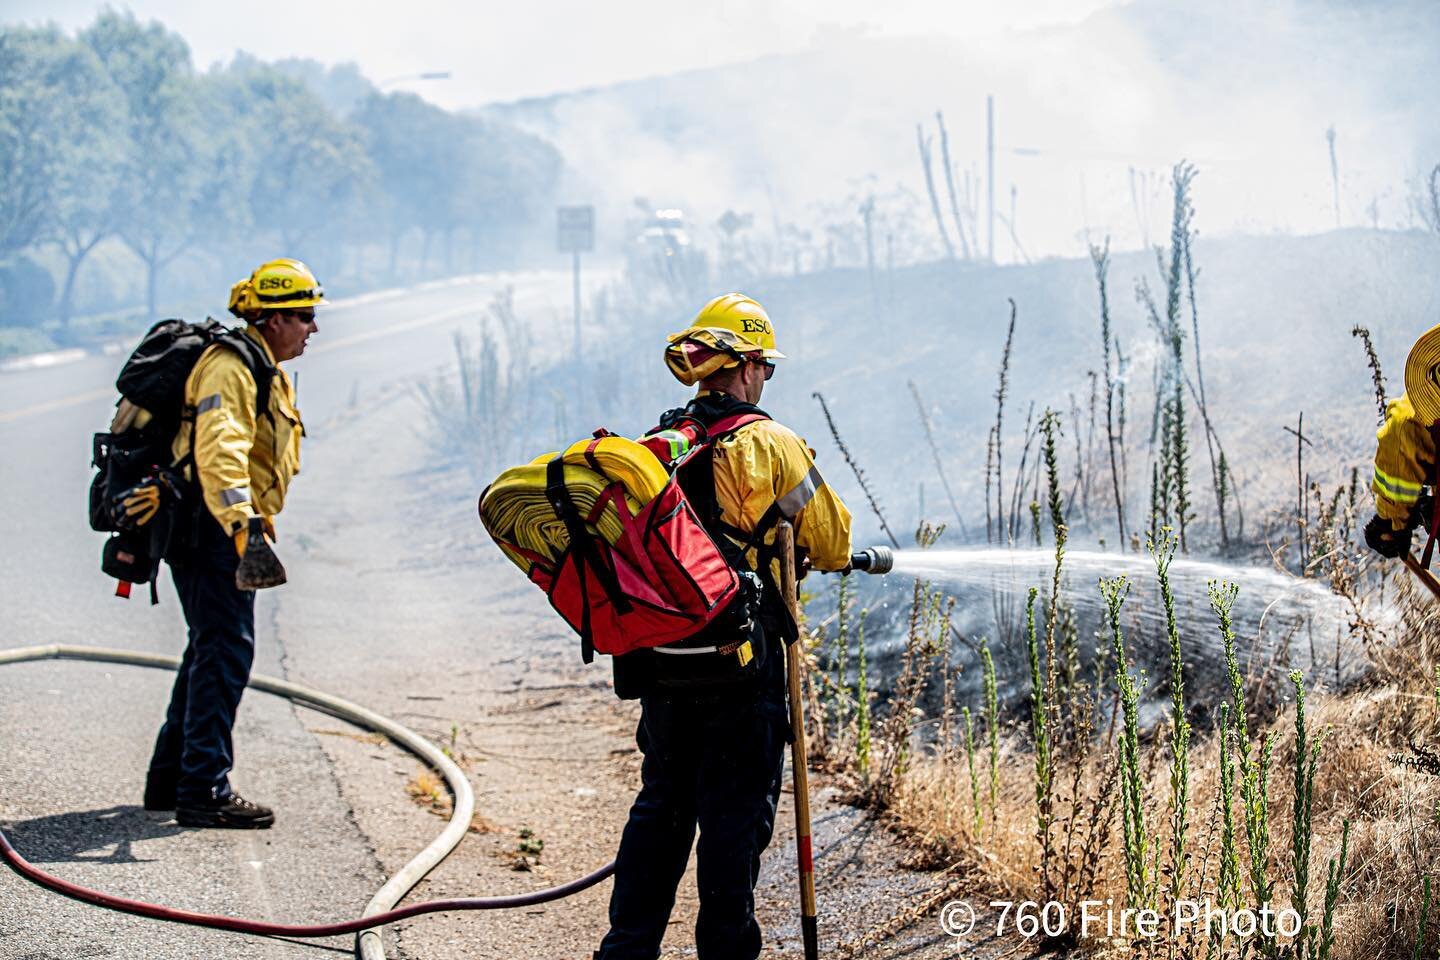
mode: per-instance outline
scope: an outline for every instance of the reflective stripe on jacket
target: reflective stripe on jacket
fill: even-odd
[[[193,367],[185,386],[186,414],[194,413],[194,464],[207,508],[225,530],[233,534],[255,515],[272,517],[282,510],[288,485],[300,466],[300,446],[303,428],[290,377],[276,365],[266,416],[256,416],[257,390],[255,379],[238,353],[220,344],[210,346]],[[185,421],[176,435],[172,449],[177,462],[191,452],[191,422]],[[273,363],[273,356],[258,329],[250,325],[244,332],[263,347]]]
[[[724,522],[745,531],[753,531],[771,505],[777,503],[794,528],[797,547],[806,550],[816,570],[838,570],[849,564],[851,549],[851,514],[837,494],[825,482],[814,462],[814,451],[791,430],[769,419],[748,424],[716,443],[712,454],[716,496]],[[773,542],[773,531],[765,536],[766,543]]]
[[[1389,520],[1397,530],[1406,526],[1425,485],[1433,485],[1436,481],[1437,450],[1430,429],[1420,423],[1408,398],[1403,395],[1387,404],[1386,419],[1377,434],[1378,443],[1371,489],[1375,497],[1377,514]]]

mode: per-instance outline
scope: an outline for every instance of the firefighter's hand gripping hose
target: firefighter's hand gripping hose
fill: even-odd
[[[111,910],[162,920],[265,936],[316,938],[358,933],[357,954],[364,960],[385,960],[382,940],[375,927],[433,912],[514,908],[557,900],[593,886],[612,875],[614,862],[563,885],[516,895],[435,900],[396,908],[398,901],[461,842],[473,817],[474,795],[463,772],[440,750],[406,727],[355,704],[287,681],[256,675],[249,681],[249,687],[289,699],[384,735],[441,773],[455,798],[450,823],[435,840],[386,882],[356,919],[320,925],[289,925],[202,914],[114,896],[67,882],[28,863],[0,830],[0,859],[24,879],[69,898]],[[172,669],[179,665],[179,658],[94,647],[51,645],[0,651],[0,665],[48,659],[73,659]]]

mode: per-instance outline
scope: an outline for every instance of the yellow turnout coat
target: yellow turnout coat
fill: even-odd
[[[304,430],[290,377],[276,365],[267,411],[257,417],[257,383],[242,358],[232,350],[219,344],[210,346],[193,367],[185,385],[185,409],[187,417],[193,414],[194,464],[206,506],[227,533],[234,534],[253,516],[272,518],[282,510],[289,483],[300,469],[300,445]],[[177,433],[171,448],[177,463],[191,452],[192,426],[188,419]],[[244,333],[261,346],[273,364],[274,357],[259,330],[249,325]]]

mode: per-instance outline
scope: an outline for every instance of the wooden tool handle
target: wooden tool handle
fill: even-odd
[[[818,960],[817,912],[813,868],[813,860],[808,782],[808,750],[806,744],[801,674],[804,663],[801,650],[801,640],[797,640],[787,646],[786,655],[788,691],[792,732],[792,770],[796,819],[797,849],[801,895],[801,925],[806,960]],[[797,594],[793,527],[783,520],[778,526],[776,537],[781,568],[781,590],[790,616],[798,631],[800,620]]]
[[[1410,570],[1436,597],[1440,599],[1440,581],[1433,572],[1423,567],[1412,554],[1406,553],[1403,557],[1403,561]]]

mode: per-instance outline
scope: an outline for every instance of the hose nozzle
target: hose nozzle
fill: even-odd
[[[882,575],[892,571],[894,564],[894,558],[892,550],[885,546],[873,546],[852,554],[850,564],[850,570],[861,571],[876,575]]]

